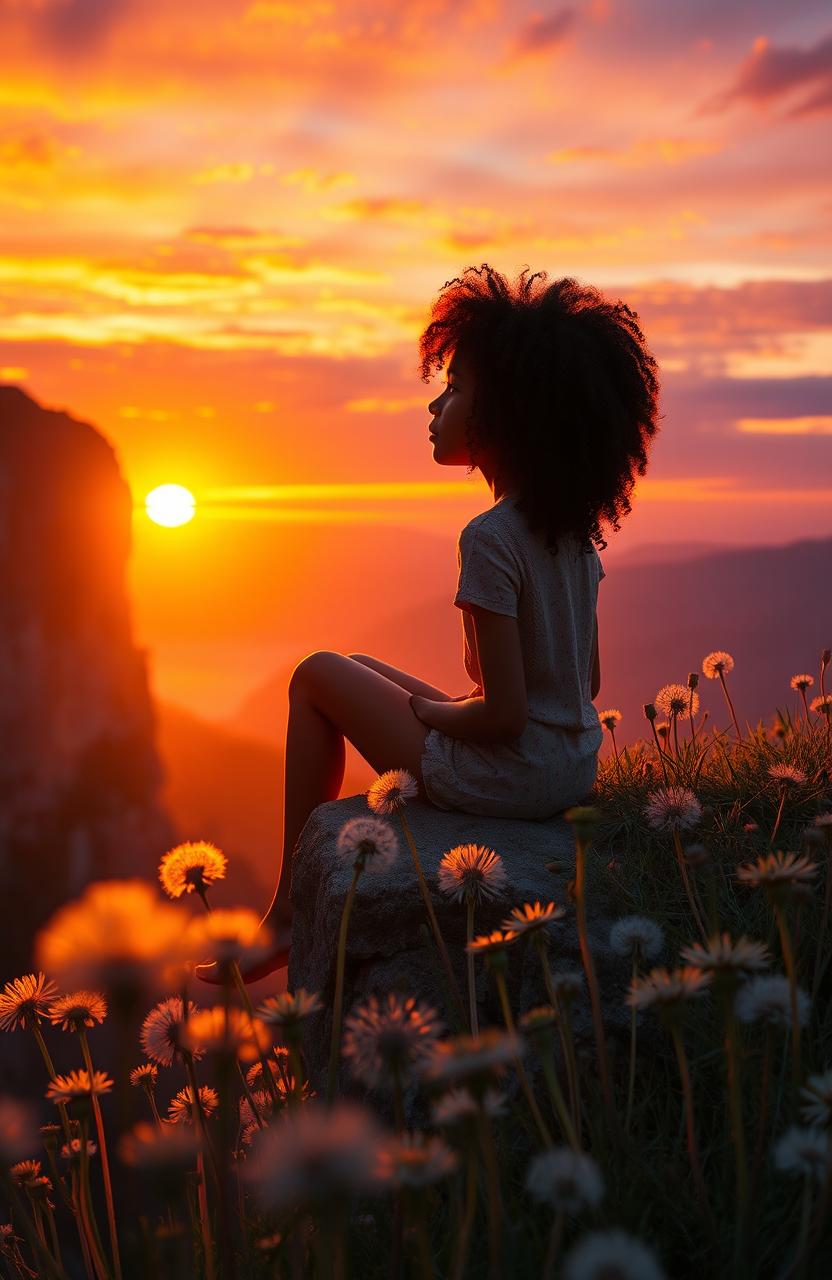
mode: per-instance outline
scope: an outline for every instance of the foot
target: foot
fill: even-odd
[[[267,915],[261,923],[261,927],[266,926],[270,935],[270,944],[266,954],[249,962],[241,961],[239,966],[243,982],[248,985],[288,966],[291,946],[291,917],[272,918]],[[223,980],[221,967],[216,961],[196,966],[195,973],[202,981],[214,985],[221,985]]]

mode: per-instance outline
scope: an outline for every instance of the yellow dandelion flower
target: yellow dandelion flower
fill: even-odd
[[[47,1099],[56,1103],[67,1102],[82,1097],[109,1092],[113,1086],[113,1080],[103,1072],[95,1070],[91,1078],[87,1070],[82,1069],[58,1076],[49,1084],[45,1095]]]
[[[381,774],[371,785],[367,792],[367,799],[370,809],[379,814],[392,813],[405,805],[408,799],[418,796],[418,785],[412,775],[405,769],[394,769]]]
[[[246,908],[215,909],[208,914],[193,917],[189,924],[186,937],[186,947],[194,960],[214,959],[221,964],[235,961],[247,965],[254,965],[268,954],[273,937],[267,925],[261,923],[260,915]]]
[[[140,1032],[140,1045],[147,1057],[164,1066],[171,1066],[177,1056],[181,1058],[183,1050],[187,1048],[182,1042],[182,1033],[185,1021],[182,998],[174,996],[159,1002],[145,1017]],[[187,1010],[189,1019],[199,1012],[197,1004],[189,1000]],[[195,1050],[192,1055],[196,1058],[203,1056],[203,1050]]]
[[[814,679],[812,675],[804,673],[805,674],[797,674],[792,677],[790,681],[790,687],[794,690],[804,690],[814,684]]]
[[[184,893],[198,892],[202,897],[206,890],[216,881],[225,878],[228,858],[214,844],[204,841],[180,843],[162,857],[159,867],[159,878],[165,892],[172,898],[178,898]]]
[[[473,954],[490,954],[503,949],[518,939],[520,935],[513,929],[508,930],[496,930],[488,934],[476,936],[466,946],[466,951]]]
[[[599,712],[599,720],[608,730],[612,731],[617,723],[621,722],[622,716],[621,711],[615,708],[611,708]]]
[[[182,1046],[194,1052],[198,1051],[220,1053],[226,1052],[245,1062],[252,1062],[272,1048],[272,1037],[266,1024],[259,1018],[250,1018],[246,1011],[235,1007],[228,1008],[228,1017],[222,1005],[194,1012],[181,1032]]]
[[[323,1007],[317,993],[311,993],[300,987],[293,993],[286,992],[268,998],[260,1004],[256,1012],[265,1023],[286,1029],[298,1026],[310,1016],[321,1011]]]
[[[718,678],[722,674],[730,672],[734,667],[734,660],[729,653],[722,651],[714,651],[703,658],[702,665],[703,674],[710,679]]]
[[[60,1025],[64,1031],[76,1031],[81,1027],[92,1027],[97,1023],[103,1023],[107,1013],[107,1006],[105,998],[100,992],[81,990],[53,1000],[49,1012],[50,1021],[55,1025]]]
[[[130,1084],[135,1087],[153,1088],[158,1080],[158,1067],[152,1063],[148,1062],[140,1064],[138,1067],[130,1070],[129,1076]]]
[[[769,951],[765,944],[743,936],[734,942],[728,932],[724,932],[720,935],[714,935],[704,944],[695,943],[682,948],[680,954],[687,963],[698,969],[719,972],[749,973],[759,971],[768,967],[771,959]]]
[[[635,978],[632,982],[626,997],[626,1003],[637,1009],[645,1009],[657,1005],[666,1007],[678,1005],[687,999],[705,995],[714,978],[713,971],[700,969],[693,966],[685,966],[669,972],[666,968],[655,968],[646,975]]]
[[[28,1182],[32,1182],[40,1178],[41,1174],[41,1161],[34,1159],[28,1159],[18,1162],[10,1167],[9,1172],[13,1180],[20,1184],[24,1184]]]
[[[819,695],[812,700],[809,705],[812,712],[815,713],[823,712],[828,718],[832,715],[832,694],[827,694],[823,695]]]
[[[779,851],[759,857],[755,862],[743,864],[737,869],[736,876],[742,882],[753,888],[762,887],[776,888],[811,884],[818,871],[818,865],[805,856],[790,852],[785,853]]]
[[[501,928],[505,931],[521,934],[532,932],[551,922],[560,920],[566,915],[565,908],[550,902],[543,906],[538,900],[534,904],[526,903],[519,907],[512,908],[511,913],[502,923]]]
[[[27,1025],[36,1024],[47,1019],[51,1002],[57,993],[57,987],[54,981],[48,980],[43,972],[38,972],[7,982],[0,997],[0,1029],[10,1031],[19,1027],[25,1029]]]
[[[485,846],[470,843],[456,846],[443,855],[438,868],[438,883],[440,891],[446,896],[458,902],[465,900],[479,902],[501,896],[507,881],[504,864],[500,855]]]

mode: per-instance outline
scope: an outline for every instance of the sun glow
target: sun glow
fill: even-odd
[[[158,524],[167,527],[175,527],[186,523],[194,517],[196,504],[193,494],[185,487],[175,484],[165,484],[155,488],[146,496],[145,507],[149,518]]]

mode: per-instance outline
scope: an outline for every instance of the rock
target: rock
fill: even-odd
[[[574,872],[575,852],[571,826],[562,816],[540,822],[501,819],[441,811],[424,801],[412,800],[405,810],[466,1009],[465,908],[439,893],[437,874],[441,857],[457,844],[482,844],[501,854],[509,877],[503,900],[476,908],[475,934],[495,930],[515,905],[553,900],[568,910],[562,921],[545,926],[551,968],[582,971],[574,905],[566,888]],[[352,865],[341,861],[336,850],[337,835],[348,819],[371,814],[364,795],[318,805],[304,828],[295,851],[292,882],[293,930],[288,985],[292,991],[302,987],[320,994],[324,1010],[308,1021],[304,1047],[311,1084],[320,1091],[325,1088],[329,1055],[338,935],[344,902],[352,877]],[[343,1015],[372,995],[396,991],[426,1001],[446,1019],[446,1003],[436,968],[421,936],[427,917],[401,821],[395,813],[387,818],[401,839],[398,861],[387,873],[362,874],[349,922]],[[588,872],[588,932],[602,997],[604,1023],[612,1040],[628,1036],[630,1014],[622,1000],[629,980],[629,966],[611,952],[608,940],[611,921],[597,895],[590,848]],[[537,952],[527,939],[509,947],[508,987],[514,1016],[548,1001]],[[481,958],[476,959],[480,1026],[504,1026],[494,982]],[[572,1008],[576,1044],[594,1054],[594,1037],[586,988]],[[341,1092],[362,1094],[343,1066],[338,1086]],[[546,868],[553,860],[563,865],[556,874]]]
[[[132,499],[112,447],[94,427],[63,412],[45,408],[16,386],[0,386],[0,579],[3,585],[0,637],[0,890],[11,905],[0,942],[3,981],[30,963],[32,934],[60,902],[79,893],[91,879],[139,874],[154,878],[158,859],[176,835],[158,800],[162,773],[156,750],[146,651],[134,645],[126,576],[131,537]]]

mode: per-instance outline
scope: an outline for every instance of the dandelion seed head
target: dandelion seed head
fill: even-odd
[[[564,918],[566,913],[564,907],[556,905],[553,901],[543,905],[538,901],[533,904],[527,903],[519,907],[512,908],[510,916],[502,922],[501,929],[505,932],[521,935],[533,932],[552,922],[556,922]]]
[[[91,1077],[87,1070],[81,1069],[57,1076],[51,1081],[46,1091],[46,1099],[55,1103],[70,1102],[74,1099],[109,1092],[113,1086],[113,1081],[105,1072],[94,1070]]]
[[[572,1248],[566,1258],[564,1266],[564,1280],[665,1280],[665,1274],[652,1249],[636,1238],[618,1229],[585,1233]]]
[[[786,764],[776,764],[769,767],[767,771],[769,776],[774,780],[788,786],[797,786],[806,782],[807,778],[805,772],[793,766]]]
[[[380,1151],[377,1172],[381,1181],[392,1187],[409,1187],[420,1188],[436,1184],[454,1172],[459,1162],[459,1157],[440,1138],[419,1133],[409,1133],[390,1140]]]
[[[331,1109],[325,1102],[313,1101],[290,1114],[288,1110],[274,1120],[265,1131],[254,1136],[249,1156],[242,1167],[242,1176],[252,1187],[255,1196],[263,1207],[274,1212],[303,1207],[326,1205],[334,1199],[350,1197],[379,1189],[378,1159],[386,1137],[371,1110],[353,1103],[339,1101]]]
[[[694,793],[688,788],[673,785],[666,788],[662,787],[648,794],[648,802],[644,809],[644,813],[651,829],[658,832],[666,832],[679,831],[693,828],[700,822],[702,815],[702,808]]]
[[[105,998],[101,992],[80,990],[65,996],[58,997],[52,1001],[49,1010],[49,1018],[54,1025],[60,1025],[64,1031],[76,1031],[81,1027],[92,1027],[97,1023],[103,1023],[107,1013],[107,1006]]]
[[[162,857],[159,867],[159,878],[165,892],[172,898],[179,898],[182,894],[196,891],[202,895],[215,881],[225,878],[228,858],[216,845],[206,841],[180,843]]]
[[[657,1005],[663,1007],[676,1006],[689,999],[704,996],[713,980],[713,972],[685,965],[672,971],[660,967],[652,969],[647,975],[635,978],[631,983],[625,1002],[636,1009],[646,1009]]]
[[[706,944],[695,943],[681,948],[680,955],[687,963],[701,970],[717,972],[752,973],[767,968],[771,962],[771,955],[766,945],[743,936],[734,942],[727,931],[709,938]]]
[[[604,1183],[598,1165],[590,1156],[565,1146],[555,1148],[537,1155],[531,1162],[526,1173],[525,1186],[531,1196],[539,1202],[549,1204],[557,1211],[574,1216],[588,1209],[595,1209],[604,1195]]]
[[[477,903],[501,897],[507,884],[507,877],[503,861],[499,854],[485,846],[468,843],[456,846],[443,855],[438,868],[438,885],[441,892],[447,897],[458,902],[467,901]]]
[[[385,772],[375,779],[367,791],[367,799],[370,809],[379,814],[391,813],[403,807],[409,799],[415,798],[418,794],[418,786],[416,780],[406,769],[393,769]]]
[[[654,920],[638,915],[628,915],[620,919],[613,924],[610,931],[610,946],[617,955],[628,958],[637,956],[645,960],[652,960],[658,957],[664,949],[665,941],[663,930]]]
[[[364,872],[383,873],[395,863],[399,852],[399,845],[397,833],[390,823],[382,819],[371,817],[357,817],[347,821],[341,828],[337,840],[337,851],[340,858],[351,865],[360,860]]]
[[[702,665],[703,674],[710,679],[716,679],[721,674],[729,673],[734,667],[734,660],[729,653],[722,651],[714,651],[703,658]]]
[[[812,675],[804,673],[805,674],[797,674],[791,677],[790,686],[793,690],[804,690],[814,684],[814,679]]]
[[[172,1124],[184,1123],[193,1125],[194,1119],[194,1092],[189,1084],[177,1093],[168,1105],[168,1121]],[[198,1096],[202,1111],[206,1119],[213,1115],[217,1108],[219,1100],[217,1091],[209,1086],[198,1086]]]
[[[829,1150],[828,1135],[822,1127],[804,1127],[793,1125],[775,1142],[772,1152],[774,1164],[780,1171],[815,1179],[820,1183],[824,1183],[829,1165]]]
[[[355,1007],[344,1023],[343,1055],[348,1061],[353,1075],[371,1086],[391,1079],[396,1072],[402,1079],[419,1070],[432,1058],[442,1025],[435,1010],[411,997],[403,998],[389,991],[383,1001],[372,994],[364,1004]]]
[[[301,987],[293,993],[286,992],[268,998],[260,1004],[256,1012],[259,1018],[268,1025],[290,1030],[300,1026],[308,1018],[322,1010],[323,1006],[317,993],[312,993]]]
[[[737,993],[734,1006],[737,1017],[743,1022],[749,1024],[757,1022],[787,1031],[791,1029],[791,999],[789,982],[786,976],[776,974],[752,977],[742,984]],[[797,987],[797,1008],[798,1024],[802,1027],[807,1025],[810,1012],[810,998],[802,988]]]
[[[9,1031],[37,1024],[48,1019],[50,1005],[57,993],[57,987],[54,981],[47,979],[43,971],[26,975],[6,983],[0,996],[0,1029]]]
[[[801,1088],[801,1116],[806,1123],[813,1127],[828,1127],[832,1118],[832,1069],[827,1069],[825,1072],[808,1077],[805,1086]]]
[[[679,683],[671,683],[662,687],[655,696],[653,704],[661,713],[669,718],[674,715],[678,718],[689,718],[691,714],[696,715],[699,708],[699,696],[697,692]]]
[[[182,999],[174,996],[159,1002],[145,1017],[140,1032],[140,1043],[143,1051],[147,1057],[164,1066],[171,1066],[175,1058],[182,1055],[183,1006]],[[198,1006],[188,1000],[188,1020],[199,1012]],[[192,1052],[195,1058],[203,1056],[204,1050],[197,1049]]]

